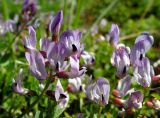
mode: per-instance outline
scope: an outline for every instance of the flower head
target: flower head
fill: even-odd
[[[60,108],[65,108],[67,105],[69,100],[69,96],[67,92],[64,92],[63,88],[60,82],[60,80],[57,80],[57,83],[55,91],[55,99],[59,104]],[[62,96],[64,97],[61,97]]]
[[[66,63],[64,63],[66,55],[66,51],[63,45],[63,44],[58,43],[58,44],[54,42],[52,42],[51,44],[50,42],[47,52],[47,57],[49,61],[52,68],[53,69],[56,71],[58,71],[58,72],[63,70],[64,64]]]
[[[86,90],[86,95],[90,100],[94,101],[99,104],[101,105],[105,105],[108,104],[109,97],[110,87],[108,80],[107,80],[104,78],[98,78],[96,82],[93,84],[91,84],[91,80],[90,79],[87,87]]]
[[[81,57],[83,58],[85,65],[89,65],[94,64],[95,60],[95,59],[94,55],[89,53],[90,52],[84,51],[82,51]]]
[[[67,52],[67,56],[69,56],[79,53],[77,52],[81,52],[80,51],[81,46],[80,41],[82,33],[78,30],[69,30],[64,32],[63,32],[60,38],[60,43],[62,43],[64,45]]]
[[[28,28],[29,32],[29,36],[24,38],[23,42],[24,46],[28,51],[28,49],[31,50],[36,49],[36,33],[32,26],[31,26]]]
[[[128,108],[132,108],[132,107],[136,109],[143,107],[142,106],[143,98],[143,94],[139,91],[136,91],[132,92],[127,100],[125,101],[124,106],[124,107],[128,109]]]
[[[119,42],[119,30],[118,25],[114,24],[112,24],[109,35],[110,35],[110,39],[109,40],[110,44],[114,47],[116,47]]]
[[[16,80],[13,79],[12,87],[13,91],[19,94],[26,94],[30,91],[27,89],[22,87],[23,71],[21,68],[18,76]]]
[[[117,89],[119,93],[119,96],[122,97],[126,95],[130,89],[131,81],[131,79],[129,75],[127,75],[127,76],[120,80],[119,80],[118,84]]]
[[[151,79],[153,75],[152,69],[153,69],[151,66],[149,61],[148,58],[144,57],[146,58],[144,58],[140,61],[140,65],[135,65],[133,68],[133,76],[134,74],[133,78],[137,81],[136,82],[144,87],[149,87],[151,83]]]
[[[50,30],[52,34],[52,40],[57,42],[58,41],[58,37],[59,33],[63,18],[63,12],[61,11],[59,11],[51,22],[50,25]]]
[[[131,60],[131,62],[134,66],[134,64],[138,64],[142,59],[143,58],[145,57],[145,53],[150,49],[153,44],[154,39],[153,38],[152,36],[147,33],[143,33],[139,36],[138,36],[135,42],[135,44],[131,50],[130,58]]]
[[[28,21],[32,19],[32,18],[35,14],[37,9],[36,6],[36,0],[25,0],[23,4],[22,11],[22,15],[24,16],[22,16],[24,21]]]
[[[69,92],[75,92],[84,91],[84,86],[86,85],[82,84],[82,78],[80,77],[76,77],[78,78],[69,79],[68,82],[69,82],[68,89]]]
[[[114,65],[117,69],[117,76],[120,78],[124,78],[122,77],[126,76],[127,73],[130,65],[130,60],[129,55],[130,51],[129,47],[125,47],[125,45],[121,44],[119,44],[113,54],[111,60],[112,65]]]
[[[26,52],[25,55],[30,67],[30,70],[31,74],[39,80],[42,81],[40,80],[45,80],[47,76],[47,73],[45,69],[45,62],[44,58],[41,54],[41,53],[36,50],[31,50],[30,52]]]

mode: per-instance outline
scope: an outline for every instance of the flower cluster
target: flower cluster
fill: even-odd
[[[22,6],[22,10],[20,15],[16,15],[15,14],[14,19],[10,19],[6,21],[1,21],[0,19],[0,35],[4,35],[8,32],[15,33],[17,33],[23,30],[33,18],[35,15],[37,11],[37,7],[36,0],[25,0]],[[36,22],[35,20],[33,24],[36,24]]]
[[[141,35],[137,37],[134,45],[131,49],[123,44],[119,44],[119,29],[117,25],[115,24],[113,24],[110,31],[110,39],[109,41],[112,46],[113,46],[114,50],[111,60],[112,65],[116,67],[117,69],[117,71],[116,76],[120,79],[116,90],[113,90],[113,95],[117,97],[114,102],[121,106],[125,109],[133,108],[137,109],[142,107],[143,98],[143,94],[139,91],[138,90],[130,89],[130,84],[131,86],[132,81],[135,81],[140,85],[144,87],[149,87],[151,84],[151,79],[154,75],[154,71],[152,65],[151,67],[149,59],[145,56],[146,52],[150,49],[153,44],[153,37],[147,33],[146,32],[139,34]],[[133,71],[133,76],[131,77],[129,73],[129,70],[131,66]],[[126,101],[121,98],[127,95],[129,95],[129,97]]]
[[[36,36],[36,32],[32,26],[28,26],[29,34],[29,35],[23,39],[23,43],[25,50],[25,56],[28,62],[31,74],[33,76],[38,80],[39,80],[41,89],[44,89],[44,81],[47,80],[52,79],[52,81],[57,81],[57,84],[55,88],[55,91],[52,91],[51,87],[48,87],[46,94],[51,98],[58,102],[60,106],[60,108],[64,108],[67,104],[69,99],[69,96],[67,92],[65,92],[61,84],[60,79],[61,78],[68,78],[69,83],[68,87],[68,91],[70,92],[74,92],[85,91],[84,89],[84,85],[82,83],[83,78],[86,71],[86,67],[84,66],[80,66],[80,58],[82,57],[85,63],[85,65],[94,63],[94,57],[89,53],[85,51],[83,46],[80,42],[80,41],[82,34],[79,30],[68,30],[64,32],[59,36],[59,34],[63,18],[63,14],[60,10],[50,22],[49,26],[49,30],[52,35],[49,37],[41,38],[40,41],[40,49],[36,48],[37,44],[36,43],[37,39]],[[13,81],[13,83],[12,87],[15,92],[21,94],[28,94],[29,90],[25,88],[22,87],[22,73],[20,70],[20,73],[17,79]]]

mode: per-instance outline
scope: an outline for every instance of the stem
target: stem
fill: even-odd
[[[9,14],[7,6],[6,0],[2,0],[3,11],[5,20],[7,20],[9,18]]]
[[[131,34],[124,36],[120,37],[120,40],[126,40],[137,37],[137,35],[141,34],[143,32],[139,32]],[[152,30],[147,31],[152,34],[153,33],[158,33],[158,31],[154,29]]]
[[[101,117],[101,113],[103,108],[104,107],[100,106],[98,117],[99,118]]]
[[[47,117],[50,118],[52,117],[52,102],[50,98],[48,98],[48,107],[47,112],[48,110],[47,115],[48,113]]]
[[[66,25],[63,26],[63,30],[66,30],[68,25],[67,24],[67,17],[66,19],[67,13],[67,0],[64,0],[64,9],[63,7],[64,14],[63,12],[64,18],[64,24]]]
[[[44,93],[45,93],[51,82],[51,78],[49,78],[43,90],[39,96],[38,98],[37,96],[37,98],[24,112],[18,117],[20,118],[31,110],[39,101],[42,97]]]

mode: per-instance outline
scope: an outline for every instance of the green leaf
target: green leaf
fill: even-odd
[[[54,116],[52,117],[57,118],[64,112],[65,108],[60,108],[59,105],[56,105],[54,111]]]
[[[160,99],[160,95],[155,93],[154,93],[150,95],[154,97],[156,97],[154,98]]]
[[[40,114],[40,111],[37,111],[35,115],[35,118],[39,118]]]

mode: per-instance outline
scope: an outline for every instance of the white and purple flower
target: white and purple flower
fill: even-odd
[[[114,52],[113,53],[112,58],[111,56],[111,61],[112,65],[116,67],[117,69],[117,74],[116,74],[119,78],[123,78],[128,72],[128,71],[130,64],[130,59],[129,57],[130,51],[129,47],[126,47],[126,46],[122,44],[118,44]]]
[[[19,94],[23,94],[24,96],[24,94],[28,94],[29,90],[25,88],[22,87],[23,74],[23,70],[21,68],[18,76],[15,81],[13,78],[13,80],[12,87],[13,91]]]
[[[109,80],[107,80],[104,78],[98,78],[95,83],[92,84],[92,82],[91,77],[86,88],[86,94],[87,98],[101,105],[107,105],[109,100],[110,85],[108,81]]]

